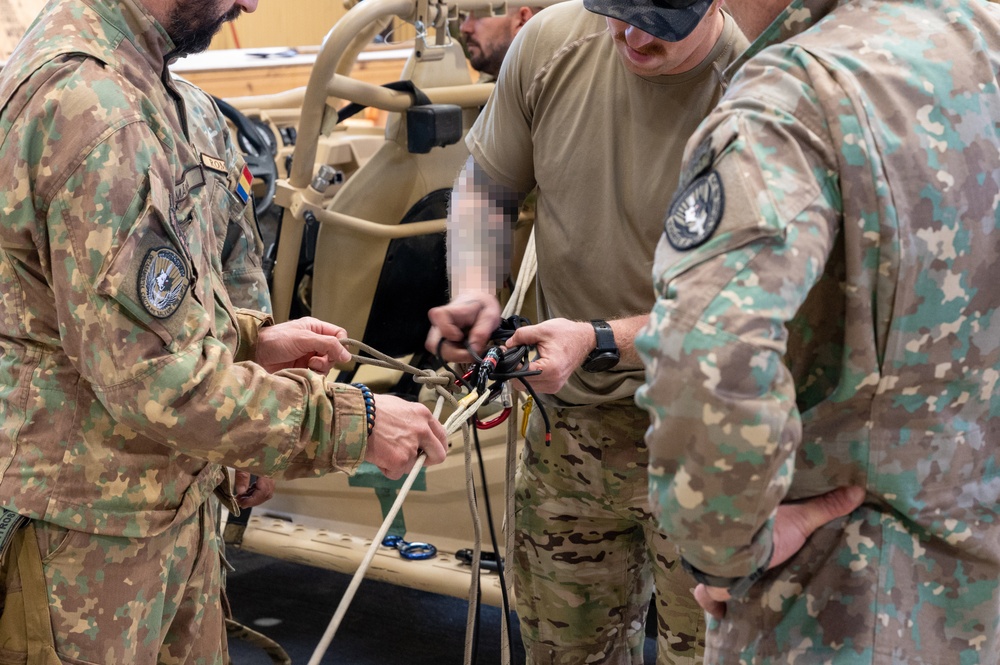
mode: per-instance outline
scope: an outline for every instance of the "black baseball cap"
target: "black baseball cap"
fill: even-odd
[[[646,0],[624,1],[600,0],[584,0],[584,5],[589,11],[623,21],[664,41],[677,42],[688,36],[700,22],[714,0]]]

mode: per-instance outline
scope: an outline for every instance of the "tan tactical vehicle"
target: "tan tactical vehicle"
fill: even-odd
[[[345,327],[351,337],[420,368],[434,367],[434,358],[423,351],[428,309],[447,300],[447,282],[443,233],[449,192],[468,154],[463,138],[492,90],[492,84],[474,84],[462,47],[449,35],[461,12],[504,12],[505,4],[471,0],[363,0],[332,28],[318,56],[307,87],[278,95],[226,99],[237,137],[255,174],[255,188],[269,260],[273,260],[272,295],[276,320],[309,314]],[[479,431],[482,463],[488,483],[488,505],[476,460],[468,469],[462,435],[455,433],[447,462],[422,471],[390,533],[436,547],[436,556],[424,559],[406,558],[400,547],[381,546],[367,575],[373,579],[465,598],[472,580],[468,554],[476,539],[467,487],[474,475],[485,551],[482,602],[499,605],[502,598],[494,564],[487,560],[496,549],[489,541],[489,520],[501,540],[506,473],[513,469],[514,453],[508,451],[508,433],[517,434],[517,409],[506,425]],[[228,536],[247,550],[348,573],[356,571],[400,486],[371,467],[350,478],[340,474],[312,480],[280,481],[274,499],[252,511],[243,534],[231,526]],[[416,40],[401,77],[410,84],[382,88],[348,77],[356,56],[390,21],[401,19],[415,26]],[[432,395],[401,372],[364,365],[333,373],[338,381],[362,381],[378,392],[391,392],[425,400],[433,410]],[[347,102],[388,111],[384,130],[338,124],[338,111]],[[478,416],[483,420],[499,419],[501,404],[487,404]],[[278,225],[271,203],[283,211]],[[553,0],[534,0],[533,5],[553,4]],[[416,547],[410,554],[426,553],[427,548]]]

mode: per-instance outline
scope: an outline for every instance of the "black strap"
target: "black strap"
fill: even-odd
[[[411,80],[404,80],[402,81],[391,82],[381,86],[389,89],[408,93],[414,98],[414,105],[429,105],[431,102],[425,93],[415,86]],[[368,106],[357,103],[351,103],[339,110],[338,115],[337,124],[357,114]]]
[[[221,262],[224,267],[242,234],[242,226],[237,222],[230,220],[228,225],[225,239],[221,255]]]

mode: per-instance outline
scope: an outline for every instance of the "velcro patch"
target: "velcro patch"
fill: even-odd
[[[227,166],[225,160],[202,153],[201,156],[201,162],[204,167],[210,170],[224,174],[228,174]]]
[[[160,247],[149,250],[146,254],[137,276],[137,291],[143,308],[154,317],[160,319],[168,318],[176,312],[188,290],[189,282],[186,265],[178,253],[172,247]]]
[[[253,176],[248,166],[244,165],[235,189],[236,194],[245,205],[247,203],[251,195],[251,188],[253,180]]]
[[[712,145],[711,136],[700,143],[688,159],[685,160],[684,170],[681,175],[678,188],[682,190],[688,186],[694,179],[703,174],[711,168],[716,158],[716,152]]]
[[[680,251],[690,250],[701,245],[710,238],[718,226],[724,212],[725,198],[723,184],[718,172],[712,169],[692,182],[673,202],[665,222],[665,234],[671,246]]]

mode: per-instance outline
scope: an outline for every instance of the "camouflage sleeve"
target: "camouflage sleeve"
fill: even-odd
[[[801,433],[795,387],[783,360],[787,339],[786,325],[823,271],[838,231],[840,205],[832,142],[815,98],[801,80],[776,67],[745,73],[748,97],[735,82],[725,101],[700,128],[689,145],[684,176],[668,215],[657,251],[653,275],[658,297],[649,321],[635,342],[646,365],[647,383],[637,392],[636,401],[650,413],[650,494],[661,524],[689,563],[707,574],[730,578],[746,577],[767,565],[772,550],[771,527],[775,510],[786,494]]]
[[[236,323],[231,305],[219,285],[206,243],[214,242],[199,217],[210,214],[204,210],[178,210],[172,204],[172,173],[154,129],[134,118],[111,126],[80,152],[79,164],[67,166],[46,207],[52,286],[62,348],[108,413],[94,413],[81,426],[90,431],[131,430],[191,456],[268,475],[300,476],[317,475],[336,469],[351,470],[362,460],[366,441],[364,404],[357,390],[349,387],[328,385],[323,375],[291,369],[271,375],[252,362],[235,363]]]

